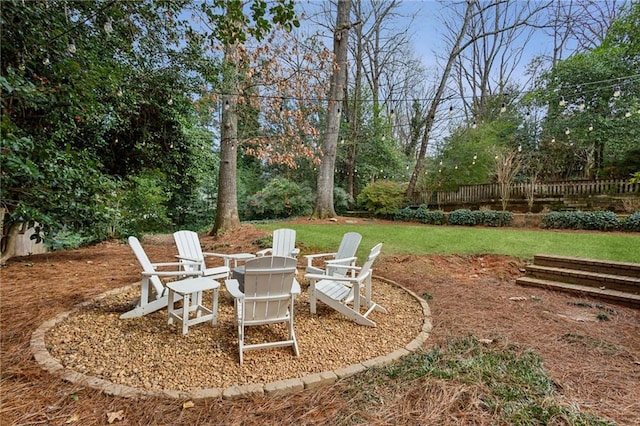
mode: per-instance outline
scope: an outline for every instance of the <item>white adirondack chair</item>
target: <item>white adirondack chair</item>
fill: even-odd
[[[354,266],[357,259],[356,253],[362,238],[361,234],[354,232],[349,232],[344,234],[337,252],[305,255],[307,261],[306,274],[328,274],[341,276],[345,276],[350,270],[354,276],[356,274],[354,269],[341,268],[340,266]],[[323,257],[331,257],[331,259],[325,261],[326,269],[319,268],[313,265],[313,261]]]
[[[297,260],[293,258],[277,256],[264,256],[247,261],[245,265],[244,288],[241,292],[238,280],[232,279],[225,281],[227,291],[234,297],[235,316],[238,330],[239,352],[239,360],[242,365],[244,351],[271,347],[292,346],[296,356],[300,355],[294,331],[294,315],[293,306],[295,296],[300,293],[300,287],[295,278]],[[245,329],[251,326],[272,324],[275,323],[288,323],[288,335],[286,339],[261,343],[247,344],[245,340]]]
[[[179,254],[177,256],[183,264],[185,270],[191,271],[196,270],[200,270],[203,276],[215,279],[225,279],[229,277],[230,269],[227,265],[208,268],[205,262],[205,256],[218,256],[214,254],[203,253],[197,232],[186,230],[181,230],[173,234]]]
[[[356,277],[348,276],[329,276],[322,274],[306,274],[305,276],[310,282],[310,309],[312,314],[316,314],[316,305],[317,299],[361,325],[376,327],[375,322],[368,318],[371,312],[376,311],[387,313],[386,309],[372,300],[372,264],[381,251],[382,242],[373,247],[366,261],[362,267],[340,266],[342,268],[355,269],[357,273]],[[364,296],[360,292],[364,290]],[[363,314],[362,310],[366,310]]]
[[[298,255],[300,250],[295,247],[296,237],[296,231],[292,229],[283,228],[281,229],[277,229],[273,231],[273,237],[272,248],[263,249],[257,252],[257,256],[264,256],[269,255],[273,256],[294,257]]]
[[[143,270],[141,284],[141,296],[138,305],[133,309],[121,315],[121,319],[139,317],[166,307],[168,303],[168,291],[160,277],[170,277],[183,278],[186,276],[199,276],[203,273],[197,268],[199,264],[192,264],[193,270],[184,270],[185,262],[152,263],[143,249],[138,239],[131,235],[128,240],[130,246],[137,258]],[[165,271],[159,271],[156,269],[164,267],[173,267],[177,270]]]

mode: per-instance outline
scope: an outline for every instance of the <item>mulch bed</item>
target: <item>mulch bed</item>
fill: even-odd
[[[396,281],[429,300],[434,327],[425,349],[445,343],[449,338],[472,335],[495,344],[515,344],[537,352],[566,403],[622,424],[640,424],[640,311],[567,294],[514,285],[524,264],[521,260],[500,256],[383,256],[375,264],[376,274]],[[117,424],[348,424],[355,409],[344,391],[350,378],[328,386],[284,396],[232,401],[219,399],[195,401],[192,407],[181,400],[156,398],[135,400],[104,395],[100,391],[75,385],[46,373],[33,359],[29,345],[31,333],[44,322],[108,290],[139,281],[140,268],[128,246],[115,242],[106,242],[89,248],[12,259],[7,267],[1,269],[0,306],[1,341],[0,424],[15,425],[101,425],[110,420]],[[454,394],[459,383],[438,382],[434,386],[411,389],[412,399],[391,401],[368,407],[369,424],[408,424],[415,411],[426,410],[429,400],[441,401]],[[245,225],[241,230],[219,240],[208,237],[201,238],[206,250],[236,252],[257,250],[252,241],[267,233]],[[476,412],[460,412],[459,406],[443,404],[433,422],[439,424],[490,424],[491,420],[479,405]],[[153,261],[172,260],[172,239],[159,238],[143,240],[145,249]]]

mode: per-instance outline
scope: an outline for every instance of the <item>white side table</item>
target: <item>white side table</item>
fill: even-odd
[[[238,267],[238,262],[245,262],[256,257],[256,255],[249,253],[237,253],[233,254],[225,254],[219,255],[224,258],[224,265],[232,269]],[[233,267],[229,264],[233,261]]]
[[[210,278],[204,277],[188,279],[170,282],[166,285],[169,290],[168,297],[168,323],[172,324],[174,319],[182,322],[182,335],[187,334],[189,326],[208,321],[211,321],[214,326],[217,322],[218,294],[220,283]],[[213,300],[211,309],[203,305],[202,294],[204,290],[213,290]],[[175,309],[176,293],[183,297],[183,305],[181,309]],[[191,319],[191,312],[195,312],[195,317]]]

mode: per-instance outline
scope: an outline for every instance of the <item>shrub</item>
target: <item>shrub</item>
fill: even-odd
[[[124,188],[118,209],[118,224],[113,226],[120,229],[119,235],[125,236],[134,235],[138,237],[146,233],[166,232],[170,227],[171,223],[167,215],[166,203],[169,197],[166,188],[166,179],[161,172],[149,171],[137,176],[130,177]]]
[[[633,213],[626,218],[622,224],[623,229],[627,231],[638,232],[640,232],[640,210]]]
[[[338,187],[334,187],[334,195],[333,200],[334,204],[334,208],[337,214],[344,214],[349,210],[349,206],[353,204],[353,199],[349,193],[345,189]]]
[[[607,231],[619,229],[622,224],[615,213],[609,211],[583,212],[552,212],[543,216],[540,227],[554,229],[575,229],[596,230]]]
[[[415,217],[418,222],[428,224],[440,225],[444,223],[444,212],[440,210],[432,211],[428,210],[427,206],[423,204],[415,212]]]
[[[448,224],[452,225],[473,226],[481,224],[485,226],[496,227],[507,226],[511,225],[513,219],[513,215],[510,211],[477,210],[459,209],[450,213],[448,219]]]
[[[373,212],[376,216],[392,217],[405,203],[405,195],[406,184],[402,184],[394,182],[379,180],[367,186],[357,197],[358,205],[368,211]]]
[[[508,211],[503,211],[484,210],[482,213],[482,222],[485,226],[496,227],[508,226],[511,225],[513,218],[512,212]]]
[[[284,178],[273,178],[263,190],[247,198],[245,206],[245,212],[247,219],[255,220],[268,219],[283,218],[308,215],[312,212],[313,198],[312,191],[307,187],[301,187],[296,183]]]
[[[480,224],[483,220],[483,211],[472,211],[468,209],[459,209],[450,213],[448,219],[448,224],[452,225],[473,226]]]
[[[416,221],[416,212],[418,211],[410,206],[406,207],[401,209],[397,211],[394,215],[394,220],[397,221],[402,221],[407,222]]]

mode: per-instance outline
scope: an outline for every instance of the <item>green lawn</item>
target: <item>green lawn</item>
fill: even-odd
[[[301,225],[282,222],[255,225],[259,228],[271,230],[283,227],[288,227],[297,230],[297,241],[310,251],[335,251],[344,233],[354,231],[361,233],[363,237],[357,257],[363,258],[369,249],[378,242],[384,242],[383,252],[387,254],[493,254],[508,255],[531,260],[534,255],[540,253],[613,260],[640,263],[640,235],[636,233],[579,232],[536,230],[527,230],[475,227],[433,226],[412,224],[400,225],[377,224],[373,223],[348,225],[336,224],[319,224],[313,223]]]

